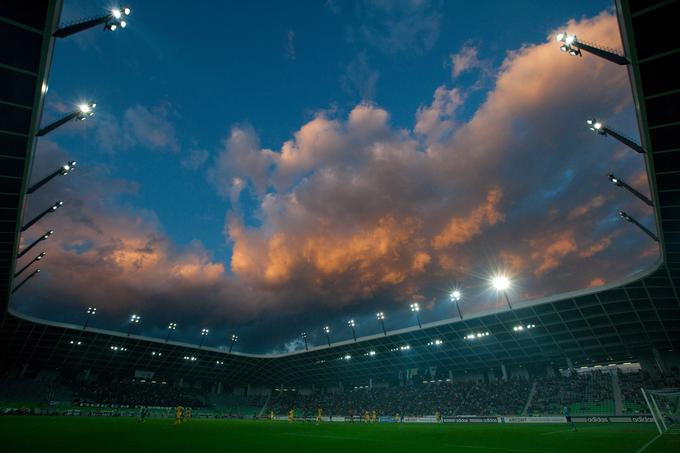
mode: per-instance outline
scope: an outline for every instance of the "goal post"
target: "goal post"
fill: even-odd
[[[667,432],[673,425],[680,422],[680,389],[676,388],[656,389],[647,389],[641,388],[642,394],[650,412],[658,429],[660,434]]]

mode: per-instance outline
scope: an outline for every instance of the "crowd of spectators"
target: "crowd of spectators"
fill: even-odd
[[[529,395],[531,384],[528,380],[516,378],[507,381],[495,380],[487,383],[470,381],[460,382],[440,382],[378,388],[363,388],[340,392],[315,392],[307,395],[292,391],[276,391],[269,404],[269,409],[278,414],[284,414],[291,409],[302,415],[314,415],[319,407],[325,414],[340,415],[363,415],[366,411],[384,415],[396,415],[415,416],[432,415],[438,412],[443,416],[465,414],[488,415],[497,414],[512,415],[521,413]]]
[[[532,384],[529,380],[522,378],[514,378],[507,381],[500,380],[487,384],[479,383],[474,385],[462,403],[458,408],[457,415],[465,414],[478,415],[517,415],[521,414],[527,402],[531,390]]]
[[[573,403],[582,403],[592,405],[596,407],[608,407],[609,412],[614,411],[614,397],[612,387],[612,377],[607,373],[594,372],[581,374],[574,373],[569,376],[558,376],[538,378],[536,382],[536,388],[528,413],[533,415],[550,414],[560,414],[562,405],[566,405],[574,411]]]
[[[649,410],[644,399],[641,389],[661,389],[676,388],[680,389],[680,372],[676,367],[664,373],[651,373],[642,370],[638,372],[630,373],[623,373],[619,372],[618,376],[624,413],[647,413]]]
[[[156,407],[174,407],[178,405],[195,408],[205,407],[204,401],[193,392],[168,384],[144,382],[138,382],[130,380],[116,380],[111,382],[95,381],[80,382],[72,386],[74,404],[81,406],[135,407],[139,406]]]

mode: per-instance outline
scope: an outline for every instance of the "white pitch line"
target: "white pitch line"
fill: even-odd
[[[646,450],[649,446],[659,438],[663,435],[660,433],[653,438],[637,450],[635,453],[641,453]]]

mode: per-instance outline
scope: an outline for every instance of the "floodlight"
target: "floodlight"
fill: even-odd
[[[133,314],[130,319],[130,322],[133,323],[139,323],[141,318],[139,315]]]
[[[38,136],[43,136],[55,129],[72,120],[75,119],[83,120],[95,114],[93,110],[96,106],[96,103],[92,102],[83,102],[76,106],[75,110],[56,121],[40,129],[36,134]]]
[[[417,312],[421,309],[420,308],[418,303],[413,303],[409,305],[412,312]]]
[[[177,324],[173,322],[172,322],[168,324],[168,329],[171,330],[176,330]]]
[[[22,232],[27,230],[41,219],[46,215],[51,213],[55,211],[63,205],[63,201],[57,201],[51,206],[42,212],[33,219],[24,225],[21,229]]]
[[[53,34],[54,37],[63,38],[89,29],[99,25],[104,24],[105,30],[115,31],[118,25],[124,28],[123,21],[124,23],[123,16],[128,16],[131,11],[129,7],[125,7],[123,8],[112,8],[107,14],[93,18],[84,20],[80,20],[56,30]]]
[[[94,315],[96,313],[97,309],[96,307],[88,307],[87,311],[86,312],[87,314]]]
[[[564,37],[564,41],[566,45],[571,45],[575,43],[576,41],[576,36],[574,35],[566,35],[568,36]]]
[[[201,335],[203,336],[208,335],[209,331],[209,329],[203,328],[201,331]]]
[[[12,294],[13,294],[17,291],[32,278],[39,274],[42,271],[39,269],[37,269],[34,271],[21,282],[12,290]]]
[[[508,277],[504,275],[497,275],[492,278],[492,285],[498,292],[507,290],[510,286],[510,281]]]
[[[459,290],[453,290],[450,295],[450,299],[453,301],[458,301],[461,299],[462,295],[461,291]]]
[[[355,328],[355,323],[354,319],[350,319],[348,322],[348,326],[351,328],[354,341],[356,342],[357,340]]]
[[[231,341],[229,349],[230,354],[232,350],[235,343],[238,339],[238,335],[234,334],[232,334],[231,337]]]
[[[378,312],[376,315],[377,318],[380,322],[384,335],[386,336],[386,331],[384,323],[385,316],[383,312]]]
[[[507,276],[502,274],[499,274],[491,278],[491,282],[494,289],[498,292],[504,295],[509,308],[512,309],[512,307],[507,291],[510,288],[511,284],[510,280]]]
[[[64,176],[70,173],[75,167],[77,161],[69,161],[61,166],[51,173],[27,189],[26,193],[30,194],[34,192],[38,189],[57,176]]]
[[[634,188],[629,185],[624,181],[613,174],[609,174],[608,177],[610,181],[618,187],[622,187],[631,193],[646,204],[651,207],[655,206],[654,205],[651,199],[650,199]]]
[[[41,260],[46,254],[46,252],[41,252],[40,254],[35,257],[29,262],[14,274],[14,278],[18,277],[18,276],[31,266],[32,264]]]
[[[327,325],[323,327],[323,330],[326,335],[329,348],[331,346],[330,337],[330,327]]]
[[[565,32],[561,32],[556,34],[556,40],[560,42],[563,41],[566,35],[566,33]]]
[[[658,237],[651,231],[632,217],[623,211],[619,211],[619,216],[623,219],[635,225],[651,238],[657,242],[659,241]]]
[[[88,102],[86,103],[82,103],[78,105],[78,112],[77,117],[79,120],[83,120],[94,115],[94,108],[96,107],[96,103],[92,102]]]
[[[304,341],[305,349],[307,352],[308,350],[307,333],[305,332],[304,331],[301,335]]]

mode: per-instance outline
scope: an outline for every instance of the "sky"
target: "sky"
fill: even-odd
[[[65,205],[22,235],[23,246],[51,228],[56,234],[41,244],[48,255],[41,263],[42,274],[14,295],[11,306],[19,312],[57,321],[83,324],[87,306],[98,307],[90,326],[125,331],[132,312],[142,317],[134,332],[165,338],[169,321],[178,323],[173,339],[198,343],[202,327],[211,330],[204,344],[223,348],[233,333],[240,335],[234,350],[256,353],[283,352],[303,348],[299,333],[308,331],[310,344],[325,344],[323,325],[330,325],[332,341],[350,339],[349,319],[355,319],[359,337],[382,331],[375,312],[384,311],[387,330],[415,325],[409,304],[419,302],[422,323],[458,316],[448,294],[454,288],[462,290],[461,310],[467,314],[506,309],[504,297],[489,289],[489,277],[505,273],[513,282],[508,294],[514,306],[566,292],[613,283],[650,268],[659,259],[658,245],[616,214],[623,209],[654,231],[653,211],[606,179],[611,171],[642,192],[649,193],[643,158],[611,139],[595,136],[585,126],[585,119],[595,116],[635,140],[639,139],[627,69],[586,54],[578,59],[560,52],[553,34],[566,29],[589,41],[620,50],[620,35],[612,1],[532,2],[453,2],[418,0],[294,1],[290,2],[220,2],[192,7],[183,2],[135,2],[126,29],[108,33],[99,28],[57,41],[42,122],[46,124],[73,110],[80,101],[97,101],[95,116],[71,123],[38,140],[32,173],[34,182],[71,158],[79,163],[74,173],[55,179],[27,199],[26,220],[58,199]],[[65,0],[61,24],[103,14],[113,6],[110,2]]]

